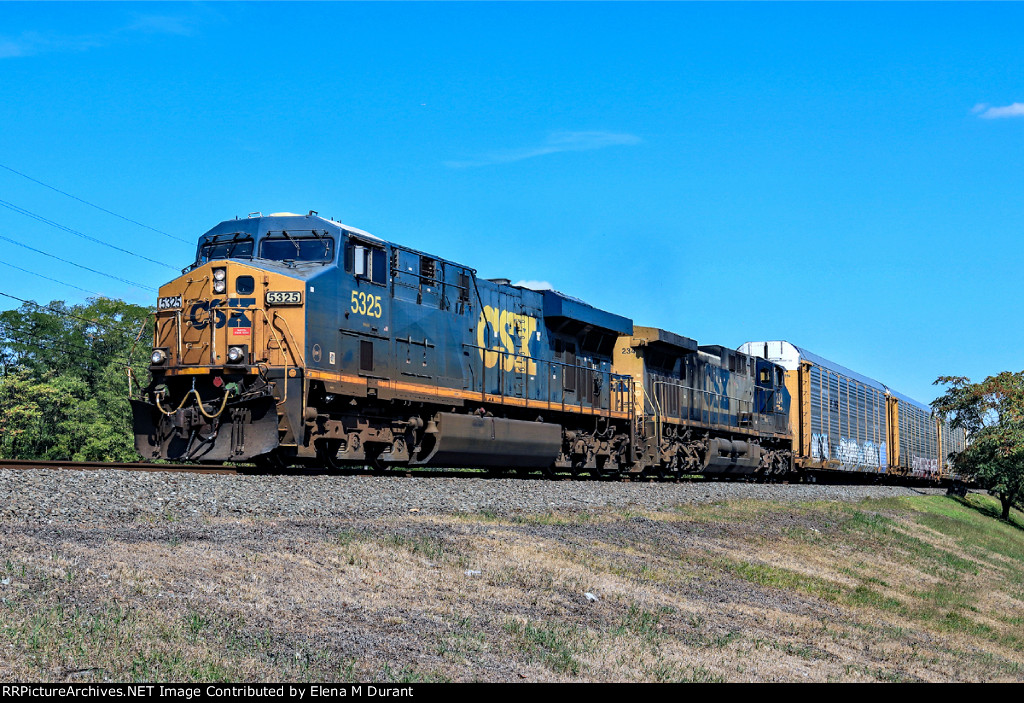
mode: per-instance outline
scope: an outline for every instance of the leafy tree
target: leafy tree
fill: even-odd
[[[0,455],[9,458],[38,458],[84,460],[136,460],[128,394],[128,366],[141,375],[137,381],[145,385],[152,326],[151,309],[111,299],[93,298],[83,305],[70,306],[59,300],[45,306],[26,301],[19,309],[0,312]]]
[[[934,382],[947,386],[946,393],[932,403],[933,409],[950,422],[950,426],[963,428],[967,436],[967,445],[964,451],[950,455],[954,466],[960,473],[974,478],[978,484],[1001,499],[1003,519],[1008,519],[1011,505],[1024,498],[1024,371],[1015,373],[1004,372],[974,384],[966,377],[943,376]]]

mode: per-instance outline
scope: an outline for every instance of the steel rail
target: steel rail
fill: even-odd
[[[50,469],[86,471],[116,470],[150,472],[169,472],[236,475],[241,472],[237,469],[221,466],[209,466],[186,464],[159,464],[139,462],[130,463],[110,462],[83,462],[56,460],[28,460],[0,459],[0,469],[19,470]]]
[[[495,480],[511,479],[564,482],[581,481],[599,481],[629,483],[701,483],[720,482],[731,483],[760,482],[747,477],[683,475],[663,478],[625,474],[612,477],[602,478],[565,473],[551,477],[537,470],[523,476],[513,470],[497,471],[482,469],[441,470],[424,468],[411,470],[407,467],[397,467],[377,473],[356,466],[331,470],[326,468],[297,466],[270,471],[253,467],[233,467],[217,465],[175,464],[159,464],[143,462],[80,462],[57,460],[28,460],[0,459],[0,470],[118,471],[248,476],[344,476],[406,478],[485,478]],[[814,472],[816,480],[812,483],[838,485],[859,485],[873,483],[879,478],[883,484],[916,487],[947,487],[954,483],[948,480],[937,481],[908,476],[892,476],[850,472],[849,476],[839,476]],[[768,483],[789,484],[794,482],[783,478]]]

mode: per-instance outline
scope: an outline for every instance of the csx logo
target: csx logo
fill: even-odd
[[[537,319],[535,318],[498,309],[484,305],[477,328],[477,340],[481,356],[487,369],[500,365],[506,371],[526,372],[531,375],[536,375],[536,363],[530,356],[529,341],[537,330]],[[496,351],[485,351],[486,348]]]
[[[222,303],[221,299],[213,299],[207,302],[203,301],[195,303],[190,310],[189,321],[194,328],[198,330],[205,329],[212,320],[215,328],[219,329],[225,326],[234,327],[251,327],[251,321],[243,310],[230,310],[230,319],[227,315],[227,311],[220,309]],[[236,298],[227,300],[227,308],[243,308],[255,305],[256,298]],[[205,313],[201,318],[201,313]]]

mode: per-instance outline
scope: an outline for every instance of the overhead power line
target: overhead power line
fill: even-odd
[[[0,200],[0,206],[4,207],[13,211],[49,225],[53,227],[126,254],[178,272],[178,268],[160,261],[155,260],[132,251],[122,248],[100,239],[85,234],[79,231],[55,222],[44,217],[1,199]]]
[[[101,293],[88,289],[53,278],[44,275],[9,263],[0,259],[0,264],[4,265],[29,274],[72,288],[101,297],[105,296]]]
[[[0,290],[0,295],[35,307],[40,310],[47,310],[54,313],[68,318],[75,319],[102,327],[108,329],[132,335],[134,335],[136,331],[108,322],[104,322],[84,317],[50,306],[45,306],[30,300],[27,300]]]
[[[192,242],[155,228],[114,212],[55,187],[5,165],[0,163],[0,167],[24,178],[77,201],[131,223],[175,240],[188,244],[192,244]]]
[[[65,354],[73,354],[79,351],[95,362],[102,362],[107,361],[123,367],[130,367],[130,360],[112,357],[108,360],[103,357],[95,350],[72,343],[43,336],[24,330],[16,330],[12,333],[0,332],[6,341],[37,349],[61,352]],[[29,342],[17,335],[26,335],[35,339],[54,343],[49,345]]]
[[[0,239],[32,251],[77,267],[136,287],[142,289],[153,291],[157,290],[156,288],[142,284],[82,265],[76,262],[68,260],[35,248],[0,234]]]

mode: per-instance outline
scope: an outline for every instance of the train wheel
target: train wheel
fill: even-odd
[[[596,479],[610,479],[617,478],[620,472],[620,468],[617,464],[609,462],[605,462],[598,459],[594,468],[590,470],[591,476]]]
[[[341,464],[337,461],[336,457],[340,444],[336,441],[322,441],[317,444],[317,458],[322,467],[331,471],[337,471],[341,469]]]
[[[278,451],[272,451],[268,453],[254,458],[253,461],[256,467],[264,471],[273,471],[271,472],[283,471],[288,467],[287,463]]]
[[[366,454],[366,462],[368,467],[376,474],[383,474],[388,472],[392,468],[393,464],[389,462],[385,462],[380,459],[386,445],[368,442],[364,444],[364,450]]]

